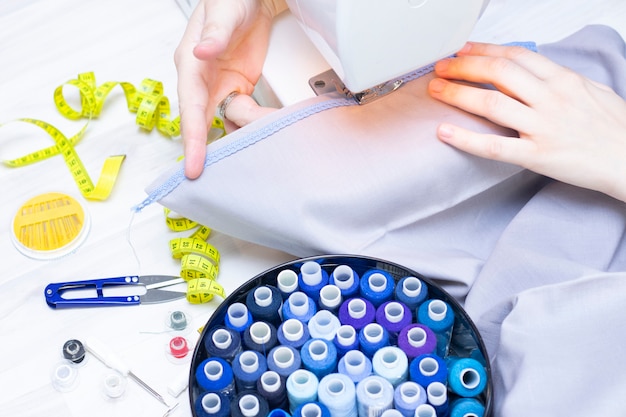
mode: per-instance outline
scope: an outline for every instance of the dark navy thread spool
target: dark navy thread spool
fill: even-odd
[[[406,381],[395,388],[394,395],[394,407],[405,417],[414,417],[417,407],[427,402],[428,397],[425,389],[418,384],[412,381]]]
[[[294,318],[304,323],[307,323],[317,311],[317,307],[315,301],[305,293],[301,291],[297,291],[292,293],[282,306],[282,314],[285,320]]]
[[[266,356],[269,351],[277,344],[277,333],[276,329],[272,324],[260,321],[253,323],[250,327],[246,329],[243,335],[243,346],[248,350],[252,350],[260,352],[262,355]]]
[[[70,339],[64,343],[62,349],[63,357],[71,362],[75,364],[79,364],[83,362],[86,356],[86,350],[82,342],[76,339]]]
[[[333,343],[324,339],[309,339],[301,349],[300,354],[303,366],[314,374],[318,379],[318,380],[327,375],[336,371],[337,367],[337,351]]]
[[[410,309],[404,304],[398,301],[386,301],[376,309],[376,321],[384,327],[389,333],[390,344],[393,345],[397,344],[397,337],[401,330],[412,323],[413,317]]]
[[[307,261],[301,266],[298,278],[298,283],[300,290],[307,294],[310,297],[317,303],[318,301],[321,288],[328,284],[329,280],[328,273],[323,269],[319,263],[312,261]]]
[[[428,385],[426,389],[428,403],[432,405],[435,409],[437,416],[441,416],[444,417],[448,415],[449,408],[448,399],[448,395],[447,388],[445,384],[441,382],[433,382]]]
[[[377,269],[372,269],[363,274],[359,283],[360,287],[359,290],[360,296],[368,300],[377,308],[383,303],[392,299],[394,294],[395,282],[392,276],[388,272]]]
[[[448,352],[451,336],[455,318],[454,312],[448,303],[438,299],[432,299],[422,303],[418,309],[417,315],[418,322],[427,326],[436,334],[437,340],[437,352],[439,356],[446,357]]]
[[[262,374],[257,383],[257,392],[267,400],[270,410],[279,409],[287,410],[289,405],[288,402],[286,384],[286,378],[282,378],[279,374],[272,370],[268,370]]]
[[[306,341],[310,339],[310,333],[307,325],[296,319],[288,319],[279,326],[277,333],[277,338],[280,344],[290,346],[296,349],[300,349]]]
[[[278,345],[270,351],[267,357],[267,365],[268,369],[274,371],[282,377],[286,378],[293,372],[301,367],[301,359],[299,351],[294,348],[287,345]]]
[[[376,322],[368,324],[359,331],[358,338],[360,349],[368,357],[372,358],[377,350],[390,345],[389,338],[389,334],[386,329]]]
[[[241,337],[238,331],[222,326],[217,326],[211,329],[207,336],[204,339],[204,345],[208,357],[219,357],[231,362],[242,349],[241,344]]]
[[[338,373],[332,373],[322,378],[319,383],[318,390],[318,401],[327,407],[332,417],[357,417],[356,394],[356,390],[354,382],[346,375]]]
[[[372,364],[370,359],[362,352],[358,350],[352,350],[347,352],[338,362],[338,372],[347,375],[355,384],[359,382],[363,379],[372,374]]]
[[[394,294],[396,300],[405,304],[416,318],[417,309],[428,297],[428,287],[423,281],[416,277],[410,276],[402,278],[396,285]]]
[[[230,412],[232,417],[266,417],[270,411],[269,406],[265,398],[255,391],[244,391],[237,394],[235,398],[231,402]]]
[[[463,358],[449,357],[446,361],[448,372],[448,386],[451,391],[462,397],[475,397],[481,394],[484,390],[487,384],[487,377],[486,370],[480,362],[472,358]]]
[[[277,276],[277,287],[281,294],[283,301],[287,299],[292,293],[299,290],[298,281],[298,274],[294,271],[290,269],[283,269]]]
[[[483,404],[478,400],[474,398],[458,398],[453,401],[450,405],[450,412],[449,417],[464,417],[468,416],[477,417],[483,417],[485,412],[485,408]]]
[[[316,401],[314,402],[308,402],[299,406],[299,407],[295,409],[293,413],[293,417],[334,417],[325,405]]]
[[[359,290],[359,282],[360,280],[358,275],[352,268],[347,265],[339,265],[334,269],[329,278],[329,283],[334,285],[339,288],[344,299],[358,296]]]
[[[398,336],[397,344],[406,354],[409,359],[410,360],[418,356],[435,352],[437,345],[437,339],[435,333],[428,327],[422,324],[414,323],[402,329]]]
[[[221,393],[230,398],[234,396],[236,388],[235,387],[234,375],[230,364],[222,358],[206,358],[196,369],[196,380],[198,384],[204,391]]]
[[[282,296],[279,290],[273,286],[268,285],[264,286],[258,287],[253,291],[248,292],[246,299],[246,305],[252,316],[255,321],[264,321],[278,327],[282,321],[281,313],[282,303]]]
[[[407,356],[401,349],[396,346],[386,346],[377,350],[372,359],[373,373],[382,377],[389,381],[393,385],[394,389],[400,384],[404,382],[408,379],[409,371],[409,364]]]
[[[337,349],[338,355],[340,357],[344,355],[351,350],[359,350],[359,343],[357,334],[355,329],[350,325],[341,325],[337,330],[333,341]]]
[[[375,320],[375,307],[371,302],[363,298],[352,298],[346,300],[341,304],[338,315],[341,324],[348,324],[355,328],[358,331]]]
[[[320,310],[308,321],[308,326],[311,338],[320,338],[332,341],[335,337],[337,331],[341,325],[341,324],[337,316],[327,310]]]
[[[195,405],[195,409],[197,417],[228,417],[230,414],[230,400],[223,394],[212,392],[207,392],[197,398]]]
[[[237,390],[239,392],[249,390],[256,390],[257,381],[264,372],[268,370],[266,357],[257,351],[252,350],[248,350],[239,353],[232,362],[232,367]]]
[[[340,288],[335,285],[329,284],[321,288],[319,296],[318,305],[318,310],[327,310],[335,314],[336,314],[343,300]]]
[[[411,361],[409,367],[409,378],[423,387],[427,387],[436,382],[447,384],[448,374],[448,368],[445,360],[434,353],[417,356]]]
[[[225,323],[226,327],[230,328],[242,334],[253,322],[253,318],[246,305],[242,303],[233,303],[228,307],[226,316],[225,317]]]
[[[305,403],[315,401],[317,398],[317,394],[319,383],[319,379],[311,371],[304,369],[299,369],[289,376],[286,383],[289,403],[289,412],[293,414],[297,407]]]

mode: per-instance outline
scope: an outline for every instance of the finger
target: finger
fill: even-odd
[[[241,0],[237,1],[229,0],[213,0],[213,1],[201,3],[194,11],[190,19],[194,18],[201,22],[201,30],[196,32],[198,37],[195,40],[196,44],[193,50],[195,56],[199,59],[205,60],[217,57],[226,49],[236,28],[242,25],[249,17],[250,8],[252,4],[247,0]]]
[[[244,126],[266,115],[277,110],[273,108],[259,106],[253,98],[247,95],[241,94],[233,99],[226,109],[224,114],[226,119],[232,122],[239,127]]]

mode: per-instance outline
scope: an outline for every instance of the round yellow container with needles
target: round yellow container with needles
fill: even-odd
[[[90,223],[88,214],[77,200],[67,195],[60,193],[47,193],[35,197],[29,200],[20,207],[15,215],[13,222],[13,241],[18,250],[27,256],[38,259],[51,259],[63,256],[73,251],[82,244],[88,234]]]

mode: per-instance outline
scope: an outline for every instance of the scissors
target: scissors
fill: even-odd
[[[186,297],[186,291],[174,291],[161,289],[174,285],[185,282],[184,278],[168,275],[143,275],[141,276],[126,276],[68,282],[51,283],[46,286],[44,293],[47,304],[52,308],[64,308],[152,304],[170,301]],[[105,290],[113,292],[134,292],[134,294],[120,295],[104,295]],[[96,296],[86,297],[75,297],[83,293],[92,292],[96,290]],[[140,295],[136,292],[146,289]],[[68,298],[63,295],[70,295]]]

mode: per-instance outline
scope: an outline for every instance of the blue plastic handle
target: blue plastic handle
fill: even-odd
[[[45,296],[47,304],[52,308],[94,307],[103,306],[139,305],[141,301],[139,295],[119,296],[104,296],[103,292],[104,286],[134,285],[140,285],[139,276],[128,276],[124,277],[117,277],[70,282],[52,283],[46,286],[45,291]],[[95,289],[97,293],[97,297],[80,298],[65,298],[61,295],[65,292],[79,290],[93,290]]]

